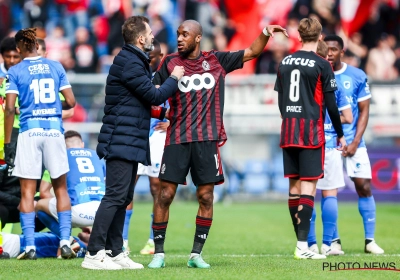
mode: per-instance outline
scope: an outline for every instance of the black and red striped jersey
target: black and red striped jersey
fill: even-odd
[[[278,93],[279,107],[282,118],[280,146],[283,148],[288,147],[293,147],[314,148],[319,147],[325,143],[324,132],[325,104],[324,93],[335,91],[337,88],[335,77],[330,63],[325,59],[310,51],[302,51],[300,50],[284,58],[280,64],[275,85],[275,89]]]
[[[188,59],[181,56],[177,53],[166,56],[161,63],[154,77],[153,82],[156,85],[161,85],[171,74],[175,66],[183,66],[185,70],[185,76],[178,81],[178,92],[169,99],[170,111],[169,115],[170,125],[167,130],[166,145],[176,144],[200,141],[223,141],[227,140],[223,122],[224,98],[225,78],[226,74],[237,69],[242,68],[244,51],[234,52],[221,52],[215,51],[203,52],[195,59]]]

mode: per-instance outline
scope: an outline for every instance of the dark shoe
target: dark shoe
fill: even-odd
[[[71,248],[66,245],[65,245],[61,247],[61,257],[64,259],[71,259],[76,257],[76,254]]]
[[[4,253],[0,254],[0,259],[10,259],[10,257],[8,253],[6,252],[2,252]]]
[[[36,251],[33,249],[32,248],[29,252],[25,252],[25,251],[18,256],[17,259],[20,260],[24,259],[29,260],[36,260],[37,258]]]

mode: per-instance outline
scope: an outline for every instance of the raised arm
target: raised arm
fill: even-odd
[[[265,27],[265,28],[261,33],[253,42],[250,47],[249,47],[244,50],[243,62],[246,62],[253,59],[257,57],[261,54],[269,40],[270,37],[274,37],[274,32],[281,32],[287,37],[289,37],[288,34],[285,29],[278,25],[270,25]]]

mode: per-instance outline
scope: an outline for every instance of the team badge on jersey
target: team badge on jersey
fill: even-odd
[[[337,79],[332,79],[330,80],[331,86],[332,88],[337,87],[336,80]]]
[[[205,71],[209,71],[210,70],[210,66],[208,62],[204,60],[202,63],[202,66]]]
[[[350,81],[345,81],[343,84],[344,88],[346,89],[350,89],[351,83],[350,85]]]

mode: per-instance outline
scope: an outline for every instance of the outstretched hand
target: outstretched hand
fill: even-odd
[[[268,32],[271,36],[272,37],[274,37],[274,32],[282,32],[286,37],[290,37],[289,36],[285,28],[284,28],[279,25],[269,25],[267,26],[266,27],[266,28]]]

